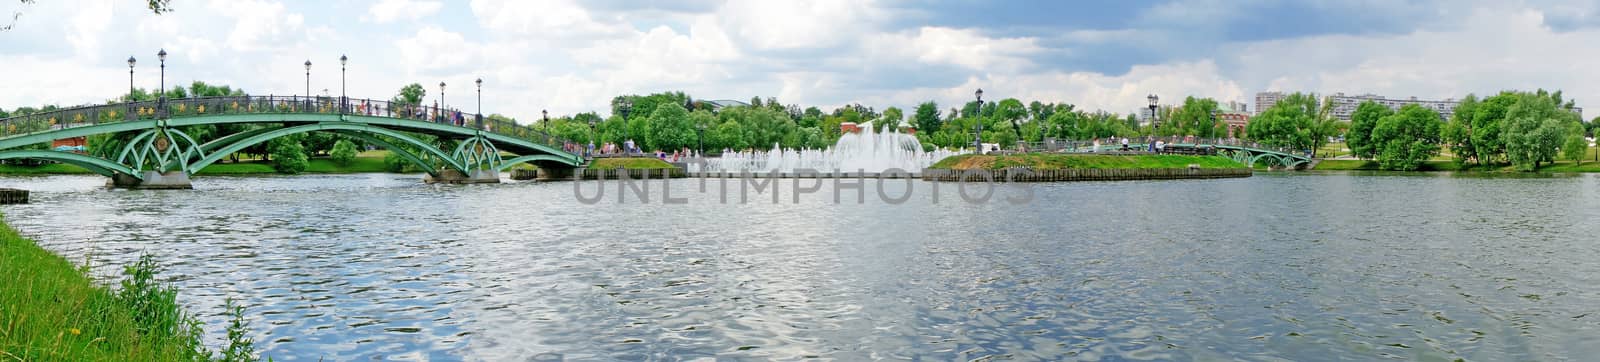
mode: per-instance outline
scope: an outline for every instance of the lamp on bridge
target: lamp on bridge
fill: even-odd
[[[548,125],[549,121],[548,114],[548,110],[542,110],[543,124],[544,132],[548,134]]]
[[[341,69],[341,97],[340,101],[341,105],[340,108],[342,113],[347,113],[348,104],[346,86],[346,80],[345,76],[348,59],[346,55],[341,55],[340,59]]]
[[[477,89],[477,108],[476,121],[478,129],[483,129],[482,120],[481,104],[482,102],[482,86],[483,82],[482,78],[477,78],[475,81]]]
[[[440,102],[439,106],[441,107],[440,111],[442,112],[443,109],[448,108],[444,100],[444,92],[446,83],[442,81],[439,83],[440,93]]]
[[[160,76],[161,80],[160,85],[161,98],[165,99],[164,78],[164,62],[167,55],[163,47],[158,53],[158,58],[160,62]]]
[[[306,71],[305,86],[305,93],[308,97],[312,94],[309,87],[309,79],[310,71],[313,63],[309,60],[307,60],[303,63]]]
[[[125,100],[131,102],[134,91],[134,71],[136,60],[132,55],[127,60],[129,68],[130,86],[128,96]]]

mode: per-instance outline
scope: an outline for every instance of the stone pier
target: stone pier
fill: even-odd
[[[110,187],[132,189],[193,189],[190,176],[187,172],[179,171],[160,172],[156,171],[143,171],[143,180],[130,175],[118,173],[114,174],[108,183]]]
[[[443,169],[437,172],[438,176],[430,175],[424,177],[425,182],[431,184],[439,183],[448,184],[473,184],[496,183],[500,182],[499,172],[495,170],[472,170],[468,173],[463,173],[453,169]]]

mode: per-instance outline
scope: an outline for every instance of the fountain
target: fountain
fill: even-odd
[[[707,158],[703,164],[691,162],[686,169],[691,174],[729,173],[734,174],[745,172],[794,174],[797,170],[814,170],[819,173],[854,173],[877,174],[896,169],[911,173],[919,173],[923,169],[946,157],[966,153],[966,150],[937,149],[931,152],[924,152],[921,143],[915,136],[894,130],[883,133],[877,133],[871,122],[856,126],[848,124],[841,126],[845,131],[833,147],[826,149],[784,149],[775,144],[770,151],[726,151],[718,158]]]

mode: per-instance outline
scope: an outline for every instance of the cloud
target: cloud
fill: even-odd
[[[442,8],[443,4],[437,1],[417,0],[382,0],[369,6],[368,13],[361,17],[362,21],[371,22],[380,24],[389,23],[399,20],[415,20],[434,15]]]

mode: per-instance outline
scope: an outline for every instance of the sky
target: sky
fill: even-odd
[[[546,109],[554,116],[594,110],[606,116],[611,97],[680,90],[697,99],[750,99],[753,95],[830,110],[845,103],[908,109],[931,99],[946,109],[968,101],[982,87],[987,101],[1007,98],[1072,103],[1083,109],[1128,113],[1146,104],[1145,94],[1158,94],[1168,104],[1190,95],[1252,103],[1256,92],[1274,90],[1444,99],[1516,89],[1561,89],[1580,106],[1600,97],[1600,76],[1589,59],[1600,59],[1600,1],[1338,0],[1001,1],[741,0],[589,0],[382,0],[372,1],[170,0],[174,11],[156,16],[135,0],[42,0],[30,5],[0,0],[0,15],[20,14],[0,39],[0,108],[97,103],[122,95],[128,83],[127,57],[138,58],[133,83],[146,89],[159,87],[157,50],[167,50],[166,83],[170,86],[198,80],[242,88],[252,94],[304,94],[307,80],[303,63],[310,59],[312,94],[340,94],[339,56],[350,57],[344,84],[352,97],[390,99],[405,83],[425,84],[431,103],[444,81],[444,102],[469,111],[476,109],[473,80],[481,78],[484,113],[501,113],[529,122]]]

